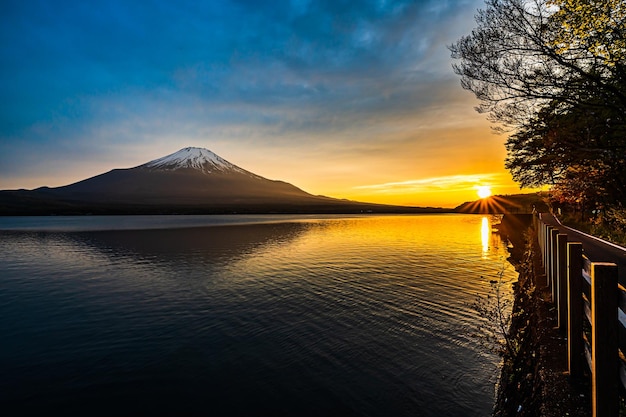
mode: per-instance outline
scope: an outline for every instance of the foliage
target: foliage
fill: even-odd
[[[570,184],[572,171],[594,173],[592,177],[598,180],[593,185],[601,184],[606,196],[604,203],[625,201],[626,189],[623,179],[626,172],[626,125],[623,114],[612,115],[607,109],[577,108],[569,108],[567,112],[563,112],[558,103],[552,103],[541,110],[509,137],[506,143],[508,154],[504,165],[511,171],[513,178],[523,186],[540,186],[546,184],[560,184],[559,189],[564,189]]]
[[[626,210],[613,207],[602,211],[592,224],[591,233],[605,239],[622,245],[626,245]]]
[[[603,210],[599,210],[594,214],[586,218],[581,218],[574,213],[568,212],[563,212],[561,219],[562,223],[569,226],[626,247],[626,209],[618,207],[611,207]]]
[[[553,189],[553,198],[560,203],[564,203],[577,208],[581,211],[590,210],[595,210],[601,208],[600,202],[605,191],[603,184],[603,180],[609,168],[604,163],[599,162],[597,167],[570,166]]]
[[[621,206],[601,208],[593,210],[582,210],[575,205],[561,206],[559,218],[562,223],[568,226],[600,238],[626,247],[626,209]],[[556,199],[551,202],[553,206],[560,204]]]
[[[624,61],[626,54],[626,5],[623,0],[553,0],[548,2],[549,6],[554,6],[557,10],[551,18],[560,25],[562,30],[557,33],[554,40],[558,52],[562,54],[568,54],[574,51],[603,60],[606,65],[612,66]]]

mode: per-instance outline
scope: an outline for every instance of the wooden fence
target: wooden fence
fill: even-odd
[[[571,377],[577,378],[589,375],[591,379],[592,411],[594,417],[614,417],[619,415],[619,397],[620,385],[626,389],[626,289],[618,283],[618,272],[615,263],[594,262],[585,256],[582,243],[569,241],[564,229],[545,224],[539,215],[534,220],[547,280],[557,312],[559,330],[567,337],[568,366]]]

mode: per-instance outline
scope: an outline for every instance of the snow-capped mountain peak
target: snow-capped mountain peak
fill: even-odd
[[[192,147],[187,147],[171,154],[154,160],[140,166],[142,167],[152,169],[169,170],[173,170],[189,168],[198,170],[204,173],[236,171],[236,172],[250,174],[250,173],[225,160],[209,150],[204,148]]]

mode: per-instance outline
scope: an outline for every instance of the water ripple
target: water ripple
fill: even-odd
[[[0,231],[0,328],[4,341],[0,348],[0,407],[19,409],[11,415],[34,415],[61,412],[65,415],[193,415],[250,416],[276,415],[409,416],[489,416],[498,361],[471,335],[479,318],[470,303],[489,290],[489,281],[502,273],[505,281],[515,280],[515,271],[503,268],[506,254],[496,235],[486,242],[481,230],[481,216],[410,216],[294,218],[254,224],[164,230],[44,232]]]

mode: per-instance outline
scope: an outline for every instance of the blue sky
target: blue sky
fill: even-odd
[[[393,203],[447,205],[451,194],[487,183],[513,193],[516,188],[503,168],[504,138],[492,134],[484,117],[473,112],[474,97],[460,87],[446,46],[471,30],[475,12],[484,2],[471,0],[377,1],[187,1],[4,1],[0,5],[0,189],[63,185],[116,168],[129,168],[189,146],[207,147],[229,161],[265,177],[287,181],[315,194]]]

